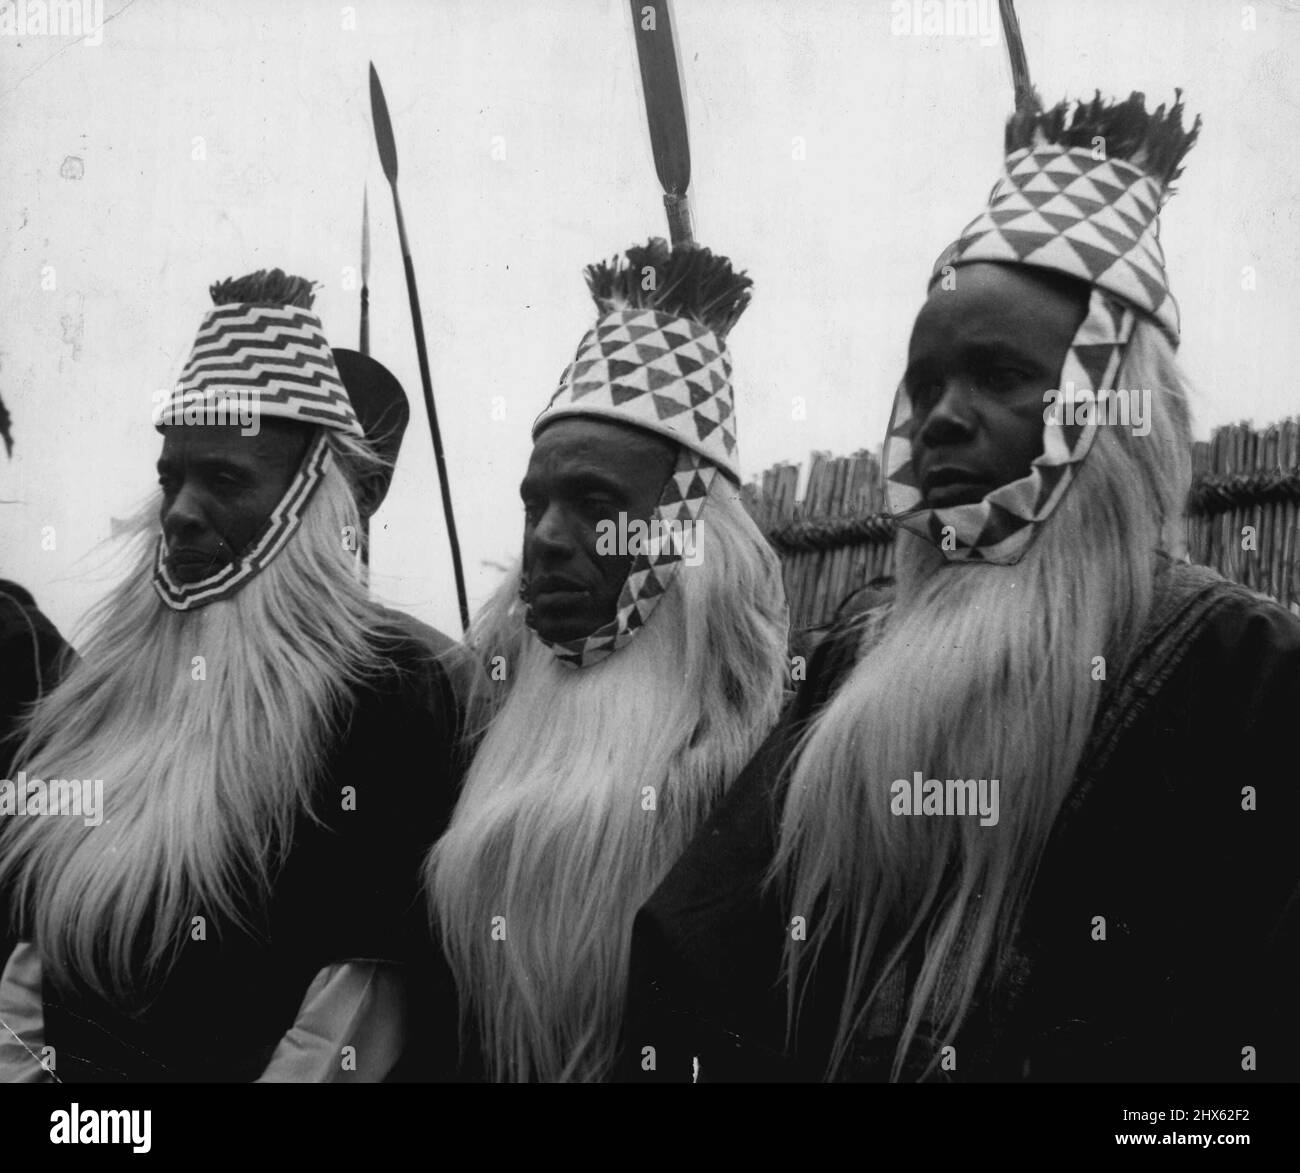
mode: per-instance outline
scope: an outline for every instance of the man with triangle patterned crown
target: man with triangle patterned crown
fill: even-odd
[[[402,982],[423,856],[451,809],[457,709],[432,631],[371,599],[357,569],[364,521],[383,497],[400,433],[400,389],[374,360],[335,359],[312,307],[312,283],[273,269],[218,283],[179,381],[154,412],[162,440],[158,491],[136,520],[134,569],[98,607],[78,661],[32,711],[0,797],[0,901],[21,936],[0,978],[0,1080],[126,1082],[379,1081],[400,1059]],[[68,811],[53,796],[68,781],[92,798],[90,809]]]
[[[1191,479],[1188,386],[1175,358],[1180,326],[1158,238],[1157,214],[1200,127],[1183,128],[1181,100],[1150,113],[1139,93],[1122,102],[1023,103],[1007,125],[1005,170],[986,208],[939,259],[913,329],[882,462],[897,526],[895,601],[844,624],[820,648],[796,704],[637,919],[627,1032],[660,1057],[654,1073],[627,1065],[628,1079],[1044,1080],[1169,1081],[1297,1078],[1298,865],[1288,837],[1300,814],[1290,730],[1300,699],[1300,618],[1185,558],[1184,509]]]
[[[486,670],[469,705],[476,750],[449,828],[430,855],[426,876],[431,915],[460,1001],[461,1077],[514,1081],[600,1080],[611,1072],[621,1016],[632,917],[775,722],[784,694],[787,617],[779,563],[742,506],[727,334],[748,302],[750,281],[709,250],[654,240],[586,273],[600,313],[533,429],[534,449],[520,489],[524,507],[523,561],[476,620],[467,641]]]

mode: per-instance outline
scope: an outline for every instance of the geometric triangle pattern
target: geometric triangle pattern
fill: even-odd
[[[230,597],[271,562],[300,527],[303,514],[315,491],[332,465],[333,457],[325,433],[316,435],[287,489],[255,539],[243,553],[208,578],[192,583],[182,583],[173,579],[166,565],[167,545],[165,534],[159,537],[152,582],[162,601],[174,611],[189,611]]]
[[[990,491],[980,502],[939,509],[924,508],[912,465],[913,408],[904,382],[897,391],[882,457],[887,502],[897,524],[940,548],[949,562],[979,562],[1010,566],[1021,558],[1037,531],[1056,508],[1093,443],[1097,430],[1096,413],[1085,414],[1086,423],[1069,423],[1076,413],[1044,409],[1043,452],[1032,461],[1028,475]],[[1088,310],[1066,354],[1059,381],[1057,404],[1081,402],[1087,393],[1099,402],[1114,386],[1135,321],[1134,310],[1095,287],[1091,291]]]
[[[316,315],[303,308],[236,303],[214,307],[205,314],[188,360],[168,401],[154,413],[155,427],[181,423],[184,410],[209,405],[220,410],[224,400],[227,413],[235,404],[249,404],[256,416],[279,417],[328,428],[364,438],[364,432],[340,378],[332,352]]]
[[[579,416],[603,418],[630,424],[660,434],[709,460],[740,483],[730,357],[724,345],[712,331],[694,321],[646,309],[622,309],[603,315],[586,335],[545,411],[534,421],[533,436],[560,417]]]
[[[562,643],[545,640],[534,630],[534,634],[566,666],[574,668],[588,667],[600,662],[629,642],[647,623],[655,607],[668,590],[683,560],[684,552],[673,540],[663,540],[637,553],[619,597],[614,619],[585,638]],[[682,447],[674,471],[666,483],[651,520],[696,527],[705,502],[719,471],[713,462],[690,448]],[[526,621],[531,628],[531,617],[526,611]],[[694,541],[700,541],[697,530]],[[658,533],[673,533],[662,529]]]
[[[1064,272],[1116,296],[1152,316],[1176,346],[1179,338],[1179,310],[1168,288],[1164,256],[1158,240],[1158,214],[1163,190],[1161,184],[1128,161],[1096,158],[1091,149],[1050,144],[1017,150],[1006,158],[1006,171],[992,191],[988,208],[967,227],[936,264],[932,281],[939,277],[944,266],[990,261],[1016,263]]]

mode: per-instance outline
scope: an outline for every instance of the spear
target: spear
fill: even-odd
[[[1000,14],[1006,40],[1014,88],[1015,108],[1018,112],[1033,103],[1033,93],[1028,64],[1018,19],[1015,12],[1013,0],[999,0]]]
[[[358,350],[360,354],[369,356],[369,299],[368,280],[370,257],[370,249],[368,207],[368,188],[363,183],[363,210],[361,240],[361,281],[359,339]],[[363,518],[361,523],[363,535],[362,548],[362,576],[368,581],[369,574],[370,534],[369,518]]]
[[[424,399],[431,432],[445,518],[450,545],[462,627],[468,631],[469,613],[460,552],[440,431],[434,401],[416,280],[397,187],[398,163],[394,137],[385,99],[375,67],[371,62],[369,74],[372,114],[377,145],[382,167],[392,193],[401,250],[403,257]]]
[[[692,219],[689,204],[690,162],[689,140],[669,0],[647,3],[643,0],[629,0],[655,167],[663,193],[672,245],[693,243]]]
[[[369,298],[368,281],[370,258],[370,240],[368,210],[368,188],[363,184],[363,210],[361,244],[361,276],[359,340],[358,351],[363,355],[369,355]]]

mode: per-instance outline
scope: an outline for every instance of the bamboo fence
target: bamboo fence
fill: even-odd
[[[826,625],[848,595],[878,577],[891,575],[894,526],[885,504],[877,454],[863,450],[845,458],[814,451],[802,496],[798,495],[801,466],[785,463],[772,467],[745,488],[745,501],[756,521],[781,556],[793,628],[803,630]],[[1258,429],[1244,423],[1218,428],[1209,441],[1193,445],[1193,482],[1188,502],[1187,538],[1190,557],[1300,613],[1300,421],[1299,417]]]

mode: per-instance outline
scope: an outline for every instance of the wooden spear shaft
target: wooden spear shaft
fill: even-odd
[[[460,551],[440,430],[434,400],[416,279],[397,186],[398,161],[391,123],[379,78],[372,62],[370,66],[370,94],[377,145],[385,175],[391,189],[410,302],[422,388],[431,434],[450,546],[462,628],[468,631],[469,613]]]
[[[1006,40],[1014,88],[1015,109],[1019,110],[1030,104],[1033,92],[1023,40],[1013,0],[999,0],[1000,14]]]
[[[370,255],[370,240],[368,210],[368,189],[363,185],[363,213],[361,247],[361,278],[359,338],[358,351],[363,355],[369,355],[369,297],[368,282]]]
[[[361,247],[361,280],[359,337],[358,352],[363,355],[369,355],[369,301],[368,280],[370,253],[368,209],[368,189],[363,185],[363,209]],[[362,519],[362,560],[363,576],[368,584],[369,577],[370,543],[370,526],[368,517]]]

